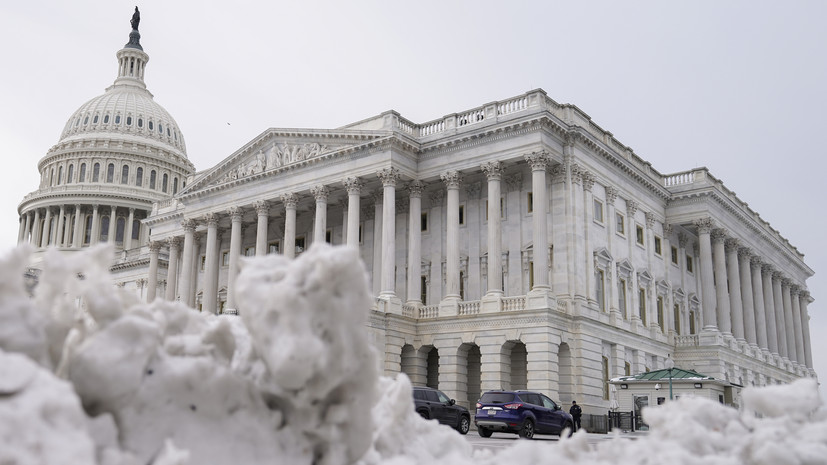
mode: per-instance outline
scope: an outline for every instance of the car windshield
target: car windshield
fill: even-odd
[[[480,400],[481,403],[485,403],[502,404],[514,401],[514,395],[511,393],[502,393],[488,392],[483,394]]]
[[[437,391],[437,394],[440,402],[446,403],[450,401],[450,400],[445,394],[440,391]]]

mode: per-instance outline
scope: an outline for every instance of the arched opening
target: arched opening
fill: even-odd
[[[156,177],[157,175],[155,170],[151,170],[150,175],[149,188],[154,190],[155,189],[156,181]]]
[[[570,348],[567,343],[563,343],[559,346],[558,357],[559,398],[562,404],[569,404],[574,398],[573,360]]]
[[[168,176],[165,172],[162,177],[162,191],[163,193],[167,193],[168,185]]]
[[[86,165],[87,164],[83,163],[80,165],[79,178],[78,182],[85,182],[86,180]]]
[[[429,351],[428,349],[426,360],[426,386],[431,388],[438,389],[439,381],[439,355],[438,351],[435,347],[431,346]]]
[[[117,221],[116,230],[116,242],[118,242],[122,243],[124,238],[125,225],[125,221],[127,221],[122,217],[118,217]]]
[[[527,389],[527,352],[525,344],[520,341],[507,341],[503,347],[503,386],[505,389],[516,390]]]
[[[87,216],[86,221],[86,223],[84,233],[84,238],[83,243],[88,245],[91,239],[92,225],[92,220],[93,220],[92,216]]]
[[[115,166],[113,163],[109,163],[107,169],[106,183],[113,183],[114,181]]]
[[[143,168],[139,166],[136,170],[136,186],[138,187],[142,187],[143,173]]]
[[[109,237],[108,238],[108,233],[110,221],[110,216],[103,216],[101,219],[101,227],[99,239],[103,242],[108,241]]]
[[[93,167],[93,171],[92,182],[97,182],[99,181],[100,173],[100,165],[99,163],[95,163]]]
[[[123,165],[122,170],[121,180],[121,184],[126,184],[128,183],[129,171],[129,166],[127,165]]]
[[[481,356],[479,347],[475,344],[469,343],[460,345],[458,352],[459,383],[457,395],[457,401],[467,408],[472,409],[481,395]],[[463,395],[462,384],[465,384],[465,395]]]
[[[75,165],[71,164],[68,166],[67,177],[67,181],[66,179],[67,184],[73,182],[74,166]]]

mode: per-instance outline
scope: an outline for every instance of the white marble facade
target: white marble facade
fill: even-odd
[[[609,407],[609,378],[661,368],[668,354],[681,366],[739,385],[766,385],[814,375],[810,345],[807,280],[812,274],[801,253],[704,168],[669,175],[658,172],[574,106],[559,104],[538,89],[418,125],[391,111],[336,129],[269,129],[215,166],[195,173],[183,147],[183,135],[136,134],[135,129],[108,128],[109,143],[99,134],[66,134],[40,163],[44,183],[21,204],[20,241],[69,251],[115,236],[118,253],[113,262],[117,283],[152,299],[180,300],[203,312],[219,313],[245,312],[236,306],[234,283],[239,257],[275,253],[295,256],[317,241],[360,248],[377,302],[370,312],[369,329],[388,374],[406,372],[416,384],[437,386],[462,404],[473,405],[482,390],[501,388],[539,389],[565,404],[576,398],[586,411],[603,412]],[[176,190],[135,186],[134,174],[124,182],[63,180],[51,172],[70,163],[97,159],[133,173],[138,167],[181,180]],[[112,217],[139,218],[139,236],[114,231],[102,237],[95,204]],[[75,241],[65,227],[74,220],[67,211],[92,212],[73,228],[89,239]],[[69,121],[67,129],[87,115],[96,114],[85,106]],[[173,120],[155,116],[155,123],[177,130]]]

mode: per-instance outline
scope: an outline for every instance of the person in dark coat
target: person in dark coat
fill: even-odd
[[[572,401],[572,405],[569,411],[573,418],[573,426],[574,432],[578,431],[581,427],[581,419],[582,411],[580,406],[576,404],[576,401]]]

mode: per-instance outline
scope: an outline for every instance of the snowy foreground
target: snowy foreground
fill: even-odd
[[[204,315],[162,298],[147,306],[125,292],[114,290],[107,272],[111,250],[102,246],[67,258],[55,253],[48,257],[33,299],[27,294],[23,277],[30,250],[18,247],[0,261],[0,464],[90,465],[277,464],[423,464],[697,464],[827,464],[827,414],[813,380],[744,391],[742,412],[706,400],[686,398],[644,411],[652,432],[637,440],[606,440],[591,448],[582,433],[555,443],[519,441],[510,450],[472,452],[468,441],[451,429],[423,419],[414,413],[410,383],[404,375],[392,380],[379,375],[377,356],[369,344],[365,323],[371,302],[364,269],[354,250],[316,246],[293,261],[274,255],[245,261],[236,286],[242,317]],[[87,311],[79,316],[74,300],[66,295],[83,295]]]

